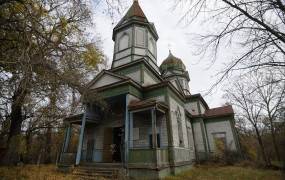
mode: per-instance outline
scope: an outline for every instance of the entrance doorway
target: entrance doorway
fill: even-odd
[[[121,159],[121,154],[123,145],[123,141],[122,140],[123,134],[122,127],[117,127],[113,128],[113,137],[112,158],[113,162],[121,162],[122,158]]]
[[[87,142],[87,146],[86,161],[88,162],[92,162],[93,161],[93,157],[94,147],[95,141],[92,137],[90,140],[89,138]]]

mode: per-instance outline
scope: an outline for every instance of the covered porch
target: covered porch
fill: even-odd
[[[85,113],[80,114],[68,117],[63,121],[66,125],[66,129],[65,136],[59,163],[64,164],[78,165],[84,163],[121,163],[123,159],[124,147],[124,124],[126,104],[125,95],[121,95],[116,97],[108,98],[104,99],[104,106],[100,106],[93,104],[87,104],[85,107]],[[70,147],[71,139],[75,134],[77,134],[77,148],[75,149]]]
[[[167,121],[168,115],[168,108],[166,104],[159,102],[155,100],[147,100],[143,101],[139,101],[129,104],[129,135],[128,164],[130,168],[149,168],[156,169],[160,167],[166,166],[169,164],[168,135]]]
[[[66,127],[66,132],[60,159],[60,163],[64,164],[77,165],[84,163],[122,163],[125,167],[155,168],[169,166],[169,153],[168,130],[167,120],[168,116],[168,105],[154,100],[146,100],[142,101],[137,99],[131,98],[128,94],[106,99],[108,106],[104,111],[96,106],[87,105],[85,113],[70,117],[65,119]],[[70,150],[70,141],[72,133],[77,126],[78,136],[77,146],[76,150]]]

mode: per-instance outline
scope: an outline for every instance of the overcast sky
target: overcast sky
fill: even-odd
[[[191,94],[201,93],[203,96],[215,81],[217,77],[215,75],[222,67],[223,61],[220,60],[209,68],[210,61],[206,58],[202,59],[195,55],[195,47],[190,34],[203,32],[207,30],[201,26],[199,22],[186,26],[178,21],[182,17],[182,13],[177,10],[173,10],[171,1],[161,0],[140,0],[139,3],[143,10],[149,21],[154,23],[158,33],[159,37],[157,44],[158,60],[158,67],[164,59],[168,56],[169,48],[171,49],[173,55],[183,60],[183,61],[186,66],[190,76],[190,90]],[[112,24],[111,18],[101,13],[102,14],[96,13],[94,19],[96,23],[96,32],[98,32],[102,40],[102,47],[105,53],[112,62],[113,48],[114,43],[112,40],[112,30],[120,18],[115,18],[116,23]],[[210,95],[204,96],[205,99],[210,107],[215,107],[220,106],[226,102],[222,97],[222,87],[220,86]],[[130,0],[128,8],[131,5],[132,1]],[[127,8],[122,16],[127,12]]]

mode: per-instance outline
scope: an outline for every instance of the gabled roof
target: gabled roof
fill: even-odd
[[[205,100],[204,99],[199,92],[198,94],[188,95],[186,97],[187,100],[190,101],[196,99],[198,99],[202,102],[206,109],[209,109],[209,107]]]
[[[233,109],[231,105],[226,106],[220,107],[219,107],[206,110],[204,114],[205,117],[207,118],[218,117],[222,116],[233,115],[234,113]]]
[[[117,74],[116,74],[106,70],[102,70],[87,86],[87,88],[91,88],[100,78],[107,74],[107,75],[111,76],[115,78],[119,81],[120,81],[128,80],[130,78]]]

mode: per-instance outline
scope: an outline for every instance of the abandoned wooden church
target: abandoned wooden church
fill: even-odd
[[[88,87],[90,93],[96,93],[105,100],[106,107],[88,103],[83,114],[74,115],[64,119],[67,126],[64,143],[59,162],[61,164],[72,164],[77,167],[87,164],[91,166],[118,164],[131,177],[142,177],[152,179],[157,179],[171,174],[175,174],[191,167],[194,161],[208,158],[215,150],[215,140],[222,140],[226,148],[235,151],[239,151],[239,144],[234,125],[234,113],[231,106],[220,107],[211,109],[200,94],[192,94],[188,84],[190,80],[188,72],[182,60],[176,57],[170,52],[168,56],[159,67],[157,63],[157,45],[158,35],[153,23],[149,22],[139,5],[138,1],[134,1],[127,13],[115,27],[113,31],[114,51],[113,60],[111,69],[102,71],[91,81]],[[69,146],[75,125],[80,127],[80,133],[78,138],[77,151],[73,153]]]

